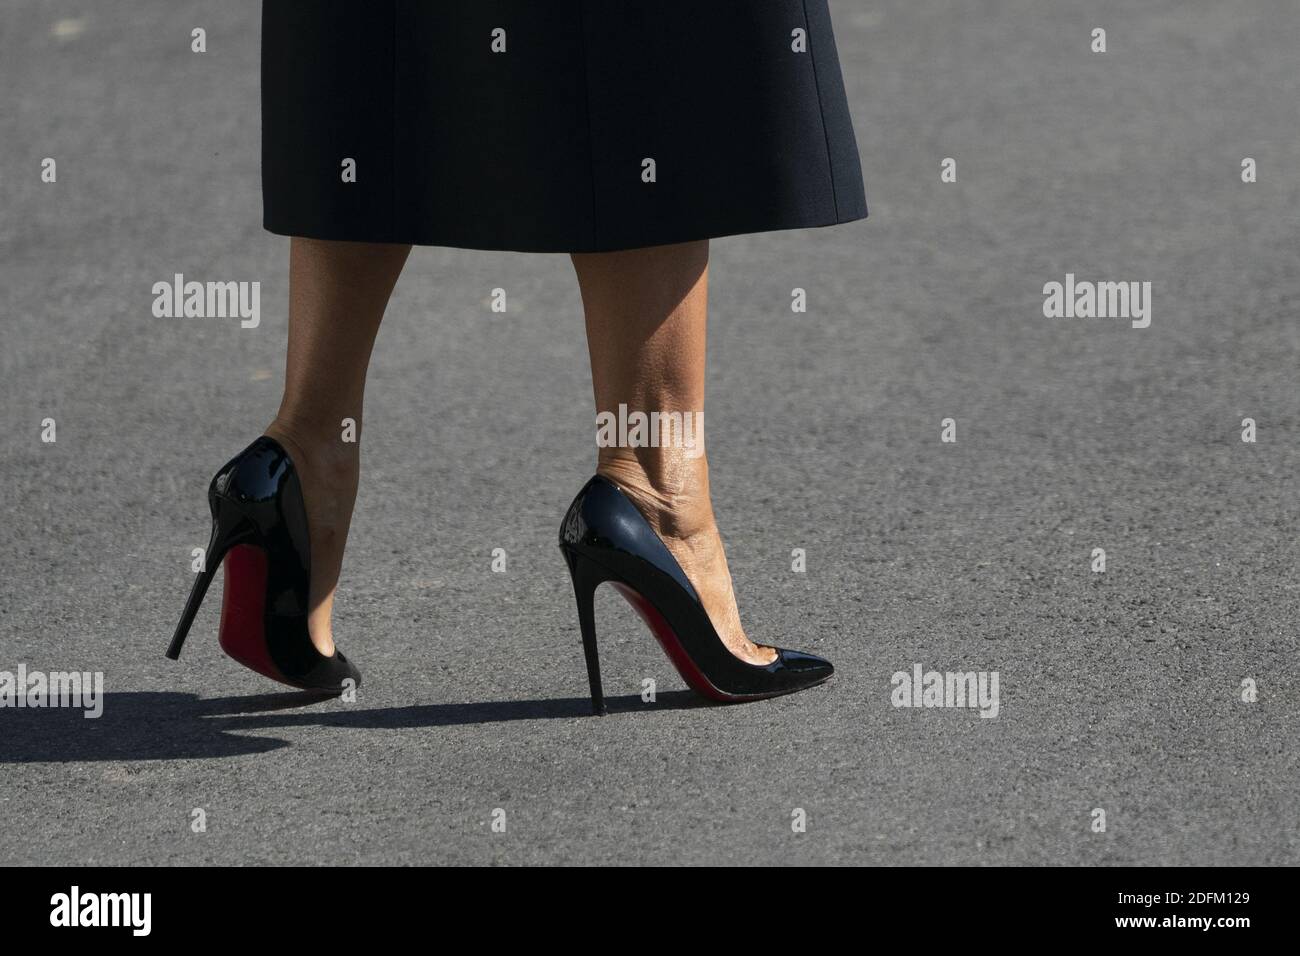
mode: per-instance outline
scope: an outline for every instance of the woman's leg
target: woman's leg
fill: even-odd
[[[291,243],[288,347],[284,391],[279,411],[264,433],[283,444],[299,470],[307,510],[311,551],[311,578],[308,623],[314,645],[325,655],[332,654],[331,611],[359,477],[363,393],[371,350],[389,298],[411,248],[407,245],[317,241],[295,237]],[[344,441],[343,419],[354,419],[356,442]]]
[[[618,416],[620,403],[630,412],[703,413],[706,345],[708,241],[608,253],[572,255],[584,306],[597,413],[608,412]],[[600,447],[597,472],[619,484],[663,540],[692,582],[722,640],[737,656],[752,663],[767,664],[775,658],[774,650],[750,643],[741,627],[723,547],[712,512],[706,454],[693,455],[676,442],[672,447]]]

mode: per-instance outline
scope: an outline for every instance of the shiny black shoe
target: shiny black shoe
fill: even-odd
[[[568,509],[560,530],[559,545],[571,572],[585,652],[594,713],[606,713],[601,685],[592,600],[597,585],[608,580],[633,606],[648,625],[687,684],[709,700],[728,703],[750,701],[791,693],[826,681],[834,673],[831,663],[813,655],[778,648],[776,660],[764,666],[739,660],[720,639],[695,590],[675,559],[636,507],[614,483],[598,474],[587,483]]]
[[[340,692],[360,684],[360,671],[339,651],[326,658],[312,644],[308,627],[310,556],[307,518],[299,476],[287,452],[276,440],[263,435],[219,470],[210,483],[208,495],[214,526],[204,563],[165,656],[177,660],[187,634],[219,564],[225,564],[225,577],[219,636],[221,648],[233,659],[269,678],[302,689]]]

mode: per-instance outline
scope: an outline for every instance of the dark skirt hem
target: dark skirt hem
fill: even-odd
[[[705,230],[689,229],[674,233],[665,233],[634,244],[618,243],[576,244],[514,241],[505,239],[498,241],[467,239],[429,234],[399,236],[386,233],[360,233],[349,230],[297,226],[283,222],[272,222],[268,217],[263,224],[264,230],[275,235],[324,241],[357,242],[465,249],[469,250],[551,254],[611,252],[762,233],[826,228],[868,219],[867,208],[862,209],[827,220],[806,222],[789,222],[760,226],[712,227]]]

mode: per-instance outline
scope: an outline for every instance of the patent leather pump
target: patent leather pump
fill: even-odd
[[[767,665],[750,664],[734,656],[718,635],[694,587],[674,557],[628,497],[614,483],[599,475],[592,478],[573,501],[560,528],[559,544],[573,579],[594,713],[606,713],[600,674],[593,609],[595,589],[603,582],[609,582],[637,609],[688,686],[710,700],[727,703],[749,701],[791,693],[827,681],[834,667],[821,657],[778,648],[776,658]]]
[[[176,660],[218,566],[224,564],[225,574],[219,636],[220,646],[232,658],[264,676],[300,689],[342,691],[350,679],[354,687],[360,684],[359,670],[338,650],[326,658],[312,644],[307,619],[310,578],[310,552],[306,511],[299,476],[286,450],[275,440],[263,435],[223,466],[210,482],[208,498],[214,524],[202,571],[198,574],[166,655]]]

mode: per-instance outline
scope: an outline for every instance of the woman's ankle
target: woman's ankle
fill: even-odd
[[[264,429],[264,434],[278,441],[285,449],[299,471],[308,474],[313,482],[322,482],[333,487],[355,485],[359,472],[359,444],[355,439],[347,441],[341,428],[322,429],[278,416]]]
[[[712,533],[716,528],[710,500],[707,459],[703,456],[691,458],[674,449],[611,449],[601,448],[596,473],[618,485],[661,537],[689,540],[700,534]]]

